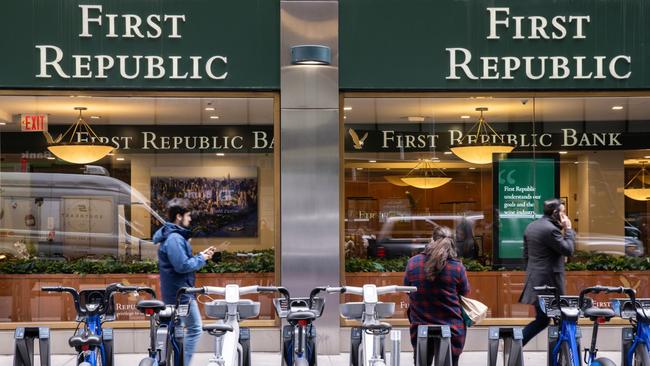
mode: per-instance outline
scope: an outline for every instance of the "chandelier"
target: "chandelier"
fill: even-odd
[[[449,149],[461,159],[470,163],[477,164],[488,164],[492,162],[493,154],[504,153],[510,153],[514,148],[514,146],[505,144],[502,137],[485,121],[483,114],[489,109],[485,107],[480,107],[475,110],[481,113],[477,122],[460,141],[466,140],[466,144],[456,146]]]
[[[78,164],[87,164],[101,159],[111,152],[114,147],[110,145],[101,143],[99,137],[85,121],[81,112],[88,109],[84,107],[75,107],[74,109],[80,111],[77,120],[68,128],[64,134],[60,135],[54,140],[48,132],[44,132],[48,143],[48,150],[57,157],[67,162]],[[85,133],[88,138],[87,142],[80,142],[74,139],[78,133]]]
[[[407,175],[401,178],[403,182],[410,186],[422,189],[430,189],[437,188],[451,181],[453,179],[447,176],[441,169],[433,167],[434,165],[430,159],[424,159],[419,162]],[[412,173],[419,170],[422,171],[416,175]]]
[[[646,162],[642,162],[642,167],[640,171],[635,174],[632,178],[625,186],[624,191],[624,195],[631,199],[639,201],[650,201],[650,188],[646,188],[646,180],[645,176],[646,174],[646,170],[645,166]],[[641,182],[641,188],[627,188],[638,178]],[[641,175],[641,177],[638,176]]]
[[[389,176],[384,176],[384,179],[390,183],[397,186],[400,186],[405,187],[410,185],[406,183],[402,180],[403,176],[397,175],[387,175]]]

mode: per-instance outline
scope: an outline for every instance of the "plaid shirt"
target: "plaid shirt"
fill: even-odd
[[[460,296],[466,296],[470,290],[465,268],[459,260],[449,259],[444,269],[438,273],[433,281],[426,279],[425,266],[426,258],[425,254],[419,254],[409,259],[404,278],[404,285],[417,287],[419,291],[409,294],[410,304],[408,310],[408,314],[411,325],[411,341],[415,349],[417,338],[417,325],[449,325],[452,332],[452,351],[455,356],[460,355],[464,345],[466,329],[464,324],[460,302]]]

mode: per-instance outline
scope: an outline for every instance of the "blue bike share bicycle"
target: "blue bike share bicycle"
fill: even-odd
[[[628,299],[612,299],[612,308],[621,318],[629,320],[633,328],[623,328],[623,337],[622,366],[650,366],[650,299],[646,298],[640,299],[636,299],[636,292],[632,289],[627,288],[624,292],[628,295]]]
[[[559,328],[558,340],[551,346],[549,365],[558,366],[581,366],[580,348],[578,332],[578,321],[580,317],[589,318],[593,323],[593,330],[590,348],[585,350],[584,361],[587,366],[616,366],[613,361],[605,357],[598,358],[596,344],[599,326],[617,315],[612,309],[595,307],[592,300],[585,296],[589,294],[608,293],[624,293],[624,287],[612,287],[596,286],[583,289],[578,296],[560,296],[558,288],[547,286],[534,287],[537,292],[553,293],[550,295],[539,295],[539,303],[542,310]]]
[[[74,288],[58,286],[52,287],[42,287],[41,290],[47,292],[67,292],[73,297],[74,305],[77,315],[76,320],[78,324],[74,334],[69,340],[69,345],[77,351],[76,365],[83,366],[114,366],[113,353],[112,328],[102,329],[103,323],[115,320],[115,307],[113,297],[115,293],[144,292],[148,293],[155,298],[156,294],[153,289],[146,287],[138,287],[126,286],[116,283],[108,286],[104,289],[89,289],[78,291]]]

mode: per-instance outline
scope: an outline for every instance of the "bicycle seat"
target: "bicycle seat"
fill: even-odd
[[[158,313],[166,308],[166,305],[162,301],[153,299],[147,300],[141,300],[136,304],[136,308],[141,312],[145,314],[151,315],[153,313]]]
[[[202,329],[207,332],[211,335],[216,336],[221,336],[228,332],[232,332],[233,331],[233,327],[229,325],[225,324],[209,324],[207,325],[203,325]]]
[[[317,316],[313,311],[309,310],[296,310],[294,311],[290,311],[287,316],[287,320],[290,321],[309,320],[313,320],[317,319]]]
[[[580,314],[580,313],[579,309],[575,308],[561,308],[561,312],[563,317],[566,319],[578,319]]]
[[[374,334],[388,334],[392,328],[391,324],[386,323],[382,322],[377,324],[364,325],[363,324],[361,328],[365,331],[367,331]]]
[[[69,343],[70,347],[79,348],[86,346],[99,346],[102,342],[102,337],[95,335],[90,335],[86,336],[82,335],[76,335],[69,338]]]
[[[589,317],[590,319],[599,318],[603,318],[610,319],[616,316],[615,312],[612,309],[606,308],[591,307],[584,310],[583,313],[585,317]]]

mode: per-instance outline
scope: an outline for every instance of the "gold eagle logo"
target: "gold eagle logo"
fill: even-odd
[[[363,148],[365,140],[366,140],[368,136],[368,132],[365,133],[362,138],[359,138],[359,137],[357,133],[354,129],[350,128],[348,132],[351,137],[353,141],[354,147],[356,150],[360,150]]]

